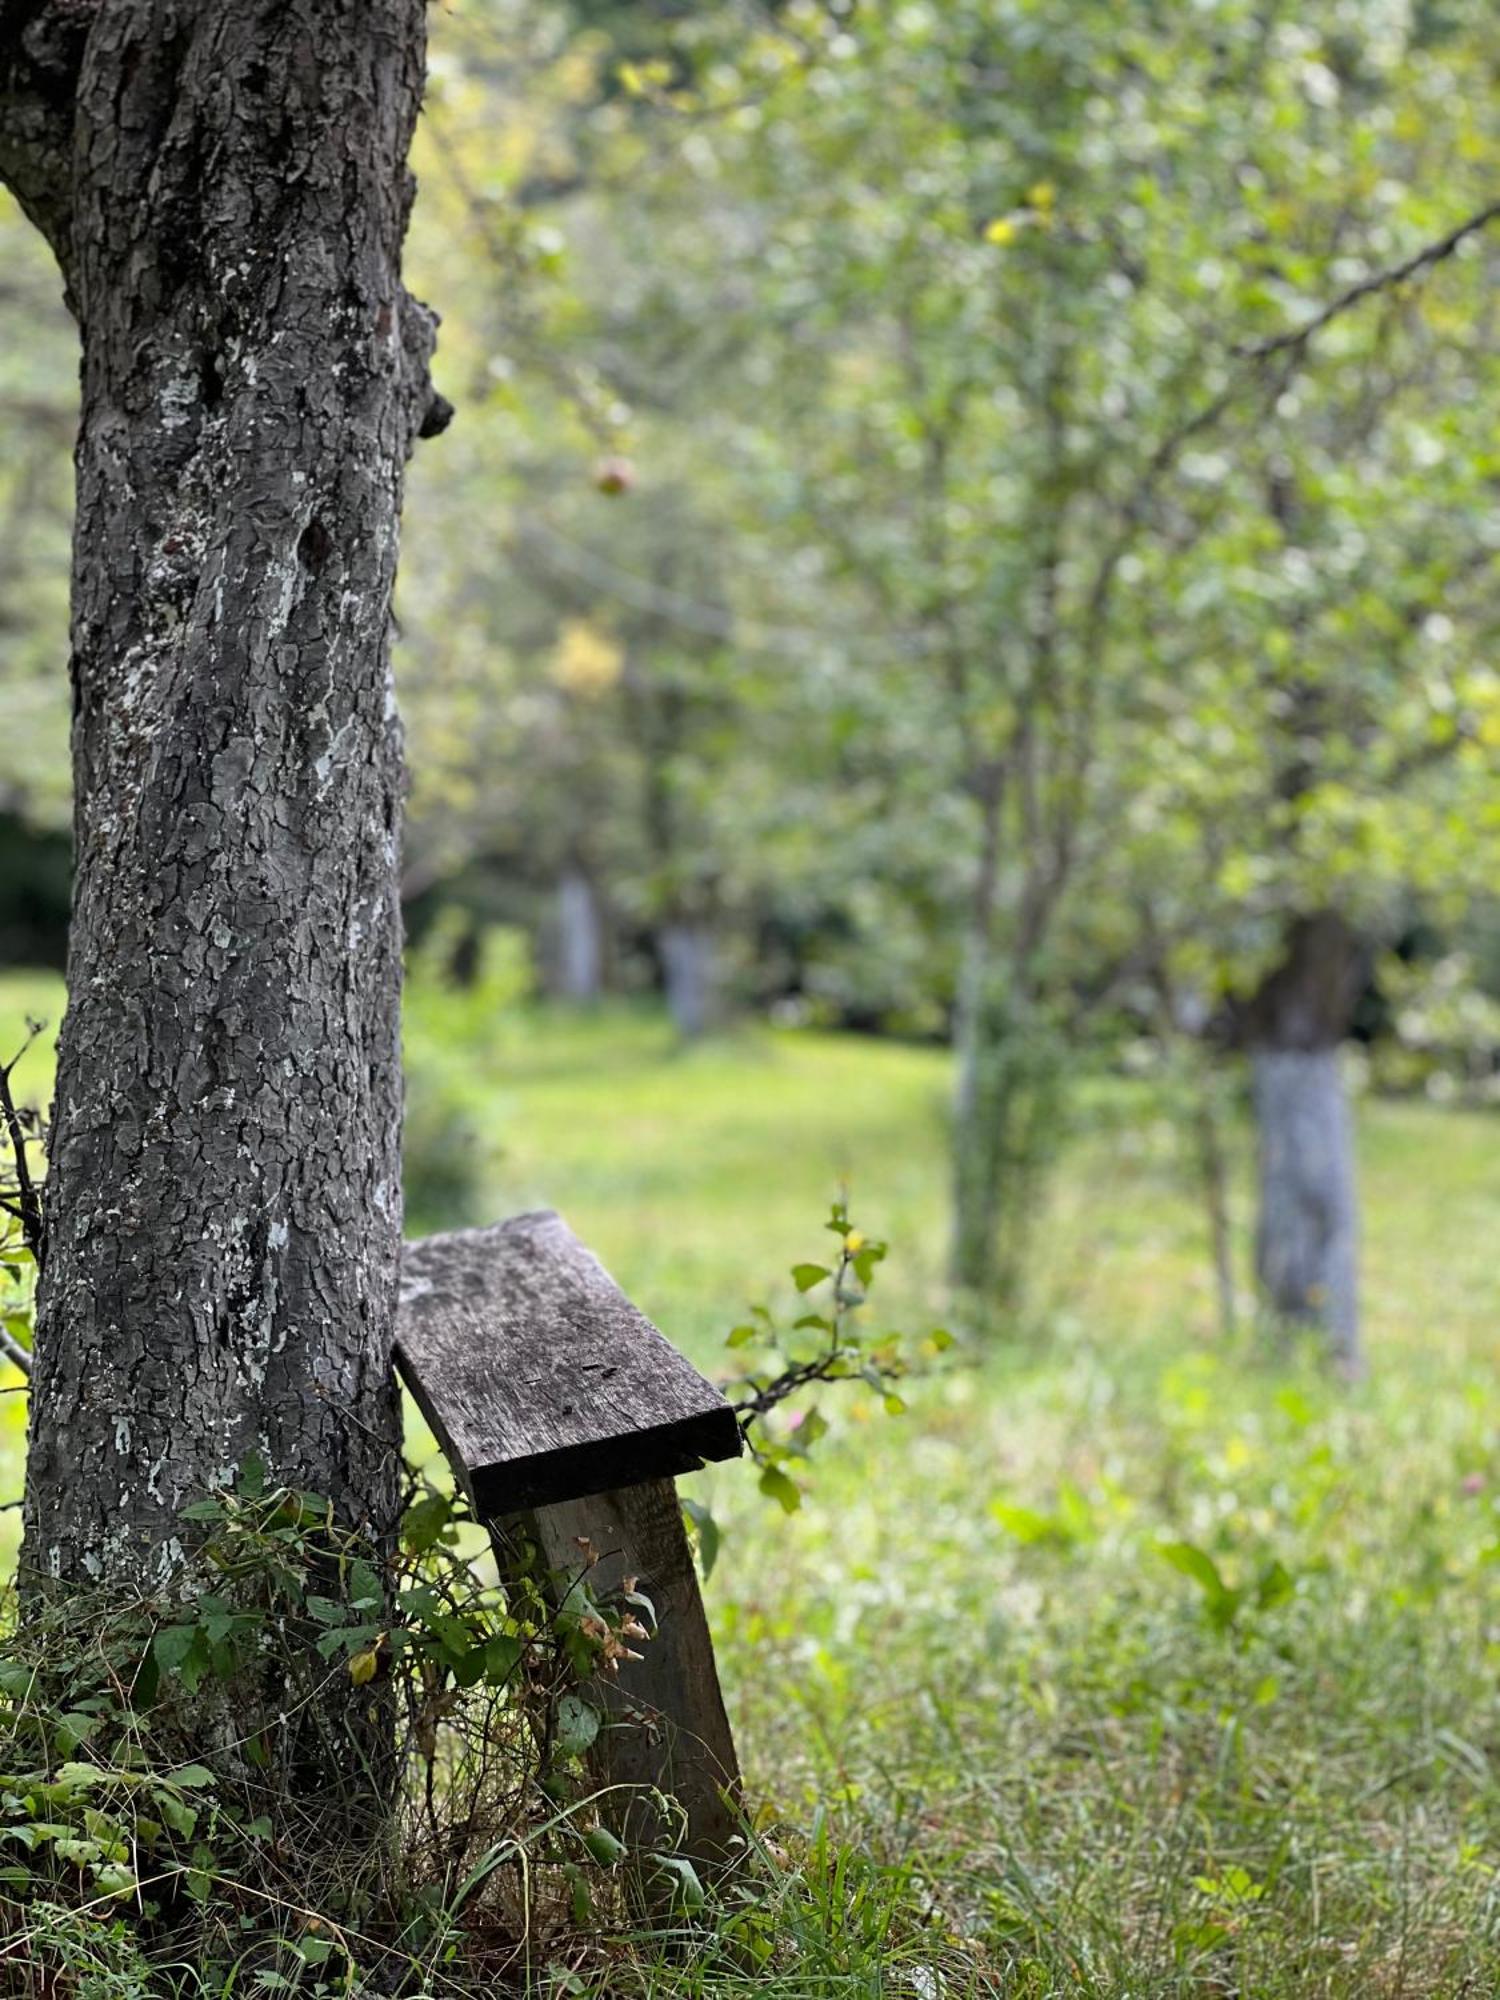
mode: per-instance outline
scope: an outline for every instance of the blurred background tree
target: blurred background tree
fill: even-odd
[[[1472,411],[1494,390],[1494,242],[1478,228],[1402,283],[1388,277],[1486,205],[1498,151],[1489,12],[1477,2],[1212,0],[1189,11],[1089,0],[1046,14],[1029,0],[626,7],[601,0],[488,0],[438,20],[411,253],[415,289],[444,302],[443,380],[462,420],[412,471],[397,662],[414,776],[405,860],[409,930],[446,977],[483,989],[482,937],[498,923],[526,938],[536,987],[572,1005],[657,991],[686,1041],[750,1014],[953,1044],[951,1275],[975,1321],[1005,1320],[1023,1303],[1027,1251],[1081,1074],[1141,1059],[1192,1070],[1182,1113],[1202,1154],[1210,1211],[1222,1212],[1226,1120],[1245,1063],[1259,1136],[1258,1289],[1275,1318],[1323,1324],[1344,1366],[1360,1366],[1347,1045],[1368,1047],[1377,1082],[1492,1074],[1500,967],[1491,944],[1500,687],[1491,664],[1497,460]],[[47,266],[8,213],[1,390],[16,441],[0,474],[0,946],[14,962],[58,962],[66,777],[63,642],[72,344]],[[1439,966],[1470,1027],[1462,1057],[1398,1061],[1425,969]],[[1236,1283],[1220,1212],[1220,1291],[1232,1311]]]

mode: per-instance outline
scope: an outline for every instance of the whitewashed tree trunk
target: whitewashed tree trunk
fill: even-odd
[[[1259,1141],[1260,1214],[1257,1235],[1257,1275],[1267,1301],[1282,1320],[1325,1327],[1334,1358],[1347,1374],[1362,1371],[1358,1294],[1358,1214],[1353,1126],[1337,1048],[1282,1050],[1261,1047],[1252,1051],[1253,1094]]]
[[[717,974],[712,936],[706,924],[691,920],[681,920],[663,925],[656,935],[669,1013],[681,1037],[691,1040],[702,1036],[714,1023],[718,1010]]]
[[[1358,940],[1335,913],[1324,911],[1298,919],[1289,928],[1285,954],[1250,1004],[1246,1025],[1259,1144],[1257,1275],[1265,1303],[1280,1320],[1323,1327],[1332,1358],[1347,1376],[1362,1373],[1358,1294],[1358,1216],[1353,1127],[1339,1058],[1360,986],[1365,958]]]
[[[602,990],[604,945],[602,919],[597,891],[589,875],[581,867],[571,866],[565,870],[558,883],[556,903],[556,973],[559,998],[588,1004],[597,1001]]]

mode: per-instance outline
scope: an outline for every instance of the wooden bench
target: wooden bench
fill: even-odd
[[[504,1563],[524,1544],[532,1547],[547,1578],[578,1572],[585,1544],[598,1552],[589,1583],[599,1596],[634,1574],[655,1608],[658,1624],[641,1657],[597,1678],[589,1693],[607,1719],[591,1755],[590,1777],[608,1792],[608,1822],[633,1851],[671,1849],[712,1872],[730,1858],[739,1825],[739,1772],[694,1565],[675,1488],[675,1476],[742,1451],[738,1421],[726,1401],[635,1307],[556,1213],[539,1210],[490,1227],[439,1235],[405,1246],[396,1349],[399,1368]],[[652,1800],[656,1792],[675,1798],[681,1814],[664,1815]]]

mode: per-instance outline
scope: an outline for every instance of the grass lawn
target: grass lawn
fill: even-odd
[[[1492,1118],[1382,1102],[1361,1109],[1370,1385],[1339,1393],[1296,1357],[1274,1361],[1217,1339],[1204,1233],[1182,1147],[1145,1085],[1090,1084],[1041,1229],[1035,1302],[1013,1337],[913,1390],[907,1415],[889,1419],[863,1393],[825,1406],[832,1423],[791,1517],[763,1499],[743,1468],[719,1467],[693,1481],[727,1531],[708,1595],[749,1780],[788,1865],[760,1914],[777,1941],[771,1968],[702,1950],[635,1985],[618,1969],[602,1984],[579,1956],[577,1993],[848,1995],[1186,1996],[1489,1996],[1500,1990],[1500,1556],[1495,1221],[1500,1214],[1500,1127]],[[418,1224],[433,1227],[463,1198],[477,1217],[541,1202],[561,1207],[637,1299],[703,1364],[729,1371],[722,1338],[752,1300],[789,1303],[788,1265],[816,1252],[827,1198],[847,1179],[857,1220],[893,1242],[879,1308],[917,1330],[942,1313],[944,1056],[845,1037],[750,1030],[683,1054],[652,1015],[545,1016],[488,989],[458,997],[418,982],[408,1003]],[[26,1009],[56,1015],[55,984],[0,982],[3,1042]],[[6,1397],[5,1498],[19,1483],[18,1397]]]

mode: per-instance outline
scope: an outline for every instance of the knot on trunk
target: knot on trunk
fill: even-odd
[[[454,415],[454,407],[431,383],[430,366],[440,323],[439,315],[424,303],[405,293],[401,305],[401,333],[407,373],[413,438],[424,439],[438,435],[448,427]]]

